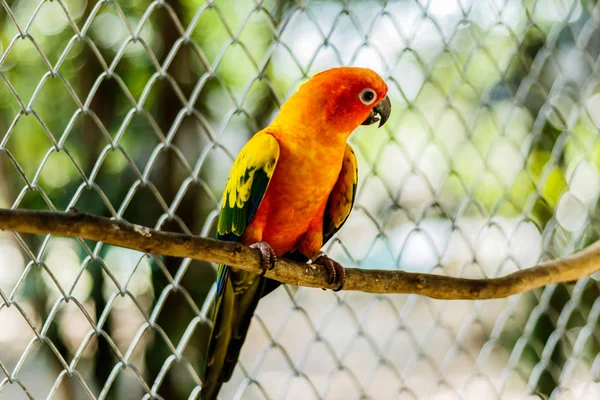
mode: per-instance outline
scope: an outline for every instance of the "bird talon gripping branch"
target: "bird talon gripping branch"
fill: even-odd
[[[277,260],[277,257],[274,251],[270,245],[263,241],[262,241],[251,244],[249,247],[254,249],[258,249],[261,254],[261,266],[262,272],[260,276],[264,276],[268,270],[272,270],[274,267]]]
[[[232,167],[225,189],[217,230],[217,239],[239,242],[258,249],[262,257],[262,276],[273,266],[276,256],[298,257],[307,260],[314,256],[341,227],[348,217],[353,206],[358,177],[356,157],[351,146],[345,141],[359,125],[384,124],[390,116],[391,104],[387,94],[388,88],[382,78],[370,69],[344,67],[327,70],[315,75],[282,105],[279,113],[267,128],[255,134],[239,153]],[[254,311],[260,298],[276,288],[280,282],[246,271],[220,264],[218,272],[213,329],[208,347],[202,393],[202,400],[214,400],[222,384],[231,378]],[[341,265],[325,256],[316,259],[328,272],[330,285],[337,283],[341,291],[347,274]]]
[[[337,291],[341,291],[345,283],[346,277],[346,272],[344,267],[336,261],[330,258],[324,254],[322,254],[313,261],[314,264],[322,266],[327,269],[329,279],[328,280],[329,284],[337,283],[338,287],[332,290]]]

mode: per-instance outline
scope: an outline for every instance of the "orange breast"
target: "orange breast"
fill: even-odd
[[[345,148],[345,142],[339,148],[324,147],[317,145],[312,148],[307,148],[303,146],[290,146],[280,143],[280,156],[275,171],[263,200],[253,220],[246,229],[250,233],[241,239],[245,243],[262,240],[270,244],[277,255],[281,255],[295,248],[298,240],[307,230],[311,222],[316,218],[321,218],[320,225],[322,225],[323,212],[330,193],[339,175]]]

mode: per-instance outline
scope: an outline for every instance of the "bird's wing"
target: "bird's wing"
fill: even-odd
[[[347,219],[350,213],[354,203],[358,179],[358,173],[356,156],[351,146],[347,144],[340,173],[337,181],[330,194],[323,218],[323,245],[340,229]]]
[[[242,235],[247,225],[252,219],[258,208],[263,198],[278,161],[280,151],[278,142],[274,137],[267,133],[260,132],[251,138],[238,155],[232,167],[225,189],[221,211],[218,223],[217,235],[218,239],[237,241]]]
[[[219,265],[217,280],[217,291],[213,319],[213,328],[207,354],[207,363],[203,385],[203,399],[210,400],[216,397],[222,383],[229,380],[235,366],[253,314],[266,280],[258,275],[241,270],[235,270],[225,265]],[[260,132],[254,136],[243,148],[233,164],[225,190],[217,230],[217,238],[222,240],[239,241],[245,229],[256,213],[264,196],[278,161],[280,150],[277,140],[269,134]]]

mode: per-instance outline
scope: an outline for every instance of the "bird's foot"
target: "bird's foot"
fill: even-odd
[[[346,280],[346,272],[343,266],[336,261],[330,258],[324,254],[320,254],[317,258],[313,260],[313,264],[319,265],[327,269],[329,279],[328,280],[329,284],[337,283],[338,287],[334,291],[338,291],[342,290]]]
[[[249,247],[255,249],[259,249],[261,256],[261,267],[262,271],[261,276],[264,276],[267,271],[273,269],[277,260],[277,256],[272,248],[268,243],[263,241],[259,241],[250,245]]]

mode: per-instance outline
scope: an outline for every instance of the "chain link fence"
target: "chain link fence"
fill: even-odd
[[[69,207],[163,230],[213,236],[223,187],[235,155],[252,134],[268,124],[284,100],[313,73],[333,66],[356,65],[374,68],[388,81],[394,112],[384,129],[361,127],[352,137],[360,172],[357,204],[346,225],[325,250],[345,265],[362,268],[397,268],[466,277],[497,277],[577,250],[598,239],[600,210],[600,6],[592,0],[266,1],[0,0],[0,207],[66,211]],[[592,276],[570,285],[554,285],[507,299],[490,301],[439,301],[412,295],[377,295],[282,287],[260,302],[233,378],[221,390],[221,399],[600,399],[599,284]],[[0,399],[196,399],[199,393],[209,326],[204,318],[215,276],[214,265],[197,261],[149,255],[80,239],[0,233]]]

